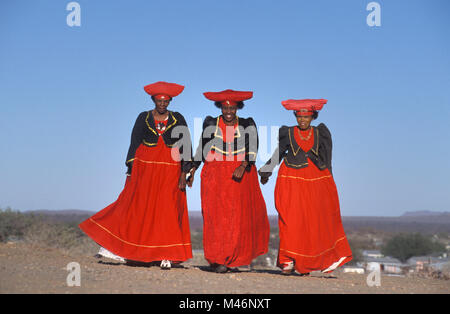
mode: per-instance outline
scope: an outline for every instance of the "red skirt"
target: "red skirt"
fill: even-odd
[[[231,267],[236,267],[250,264],[254,258],[267,253],[270,230],[265,203],[259,185],[256,169],[252,166],[250,172],[245,172],[240,183],[232,180],[233,171],[242,163],[238,161],[206,161],[201,172],[201,199],[203,219],[203,242],[205,259],[211,264],[215,263]]]
[[[279,170],[275,190],[275,203],[279,216],[279,226],[280,244],[278,258],[278,266],[282,268],[285,263],[293,261],[296,270],[301,273],[306,273],[319,270],[325,272],[329,272],[342,265],[352,259],[352,253],[345,235],[341,219],[338,195],[334,180],[328,169],[321,171],[308,159],[309,164],[306,168],[298,169],[287,167],[283,162]]]
[[[141,144],[136,152],[131,176],[127,181],[123,190],[116,201],[79,225],[82,230],[98,244],[115,254],[126,259],[147,262],[164,260],[179,261],[184,261],[192,257],[192,253],[186,196],[185,192],[179,191],[178,184],[181,169],[180,162],[175,162],[171,156],[171,149],[165,146],[160,136],[157,146],[149,147]]]

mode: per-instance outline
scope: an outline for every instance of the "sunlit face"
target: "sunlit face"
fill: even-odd
[[[167,107],[168,107],[171,100],[170,98],[166,99],[156,99],[156,98],[154,99],[155,107],[156,111],[160,114],[165,114],[167,111]]]
[[[223,118],[225,122],[232,122],[235,120],[237,112],[237,107],[236,105],[226,106],[228,105],[223,105],[221,106],[222,114]]]
[[[296,117],[298,125],[301,130],[305,130],[309,129],[310,126],[313,119],[313,116],[311,115],[303,116],[305,115],[300,115],[296,114]]]

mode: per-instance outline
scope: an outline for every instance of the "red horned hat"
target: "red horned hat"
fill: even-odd
[[[184,90],[184,86],[177,84],[160,81],[155,83],[151,84],[145,86],[144,89],[149,95],[153,96],[158,99],[164,99],[169,98],[169,99],[177,96]]]
[[[220,102],[224,105],[236,105],[237,103],[238,102],[247,100],[252,98],[253,96],[253,92],[251,91],[236,91],[229,89],[219,92],[207,92],[203,93],[206,98],[212,101],[219,102]]]
[[[302,99],[298,100],[290,99],[288,100],[282,101],[282,105],[288,110],[292,110],[296,111],[298,115],[310,115],[315,111],[320,111],[327,102],[327,100],[325,99]]]

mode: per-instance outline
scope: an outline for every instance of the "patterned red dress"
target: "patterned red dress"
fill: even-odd
[[[329,272],[351,260],[352,254],[341,222],[340,209],[337,189],[332,175],[328,169],[320,170],[308,157],[308,166],[300,169],[291,168],[282,163],[279,170],[275,190],[275,203],[279,216],[279,224],[280,244],[277,264],[281,267],[287,263],[294,261],[294,267],[300,273],[306,273],[319,270],[325,272]],[[305,153],[313,147],[315,134],[312,130],[302,131],[295,127],[295,140]]]
[[[262,195],[255,166],[251,166],[250,171],[244,173],[242,180],[238,182],[232,179],[233,173],[244,159],[244,154],[233,155],[230,150],[228,155],[211,151],[206,158],[201,174],[201,197],[202,211],[204,223],[203,235],[204,257],[211,264],[218,264],[233,267],[248,265],[258,256],[267,253],[270,229],[267,215],[265,202]],[[218,125],[225,142],[232,143],[237,125],[228,133],[226,129],[231,127],[226,126],[221,117]]]

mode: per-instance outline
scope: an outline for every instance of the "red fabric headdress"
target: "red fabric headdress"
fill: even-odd
[[[320,111],[327,102],[327,100],[325,99],[304,99],[298,100],[290,99],[288,100],[282,101],[282,105],[288,110],[292,110],[296,111],[297,115],[311,115],[315,111]]]
[[[179,95],[184,89],[184,86],[177,84],[160,81],[155,83],[151,84],[145,86],[144,89],[149,95],[154,96],[156,97],[154,98],[161,99],[172,98]]]
[[[238,102],[247,100],[252,98],[253,96],[253,92],[249,91],[236,91],[229,89],[219,92],[207,92],[203,93],[206,98],[213,101],[222,103],[222,105],[236,105],[237,103]]]

